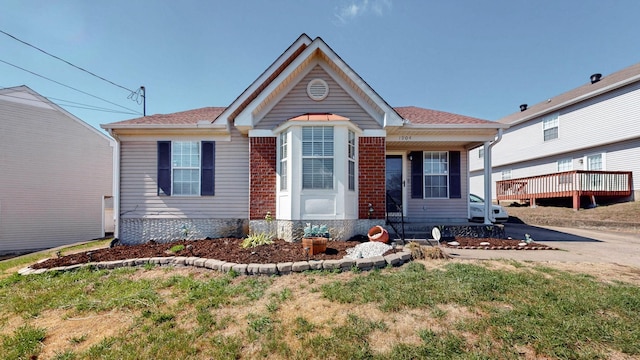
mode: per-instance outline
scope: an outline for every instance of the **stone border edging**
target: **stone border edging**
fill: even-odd
[[[348,271],[355,267],[360,270],[365,271],[388,266],[399,266],[411,260],[411,254],[408,250],[403,251],[384,256],[380,256],[359,259],[313,260],[306,261],[263,264],[254,263],[250,264],[240,264],[211,259],[196,257],[161,257],[141,258],[77,264],[68,266],[38,269],[33,269],[29,267],[22,268],[17,272],[21,275],[41,274],[50,271],[70,271],[86,267],[93,266],[99,269],[114,269],[122,267],[128,267],[143,266],[147,264],[152,264],[162,266],[191,266],[226,272],[233,270],[241,275],[285,275],[294,272],[303,272],[309,270],[331,270]]]

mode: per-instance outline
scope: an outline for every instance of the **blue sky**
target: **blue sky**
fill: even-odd
[[[147,90],[147,114],[168,113],[208,106],[227,106],[247,87],[302,33],[321,38],[375,90],[392,106],[417,106],[495,120],[517,111],[521,103],[534,104],[588,82],[590,75],[597,72],[607,75],[640,61],[640,1],[634,0],[530,0],[457,0],[443,1],[357,0],[167,1],[135,0],[59,0],[55,1],[0,0],[0,30],[36,46],[128,89],[136,90],[143,84]],[[67,110],[93,126],[137,117],[143,106],[128,99],[129,92],[71,67],[0,33],[0,87],[25,85],[61,104],[107,108],[132,114],[97,111],[65,106]],[[109,101],[104,101],[67,88],[9,65],[5,61]]]

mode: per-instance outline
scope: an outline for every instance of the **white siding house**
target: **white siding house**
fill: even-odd
[[[25,252],[103,237],[109,225],[113,226],[111,205],[113,192],[113,172],[112,167],[115,142],[107,136],[64,110],[26,86],[0,89],[0,190],[0,254]]]
[[[522,105],[520,111],[507,116],[498,122],[511,125],[499,143],[495,145],[492,154],[492,200],[499,200],[502,189],[496,186],[496,182],[511,179],[510,183],[531,183],[535,177],[548,177],[553,175],[557,177],[553,186],[546,184],[550,197],[555,192],[561,193],[568,184],[573,173],[581,174],[585,171],[602,172],[589,175],[576,175],[575,179],[583,176],[600,177],[612,179],[615,184],[628,188],[631,194],[624,196],[619,192],[614,195],[630,199],[640,200],[640,64],[636,64],[607,76],[594,74],[586,84],[532,106]],[[470,151],[471,192],[483,194],[482,179],[482,156],[480,147]],[[615,189],[603,188],[596,195],[604,197]],[[627,183],[628,175],[615,172],[631,172],[631,182]],[[527,181],[519,181],[525,177]]]

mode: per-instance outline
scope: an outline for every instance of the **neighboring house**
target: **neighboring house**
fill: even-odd
[[[303,34],[229,106],[224,108],[205,108],[163,115],[156,115],[103,125],[119,143],[116,170],[121,182],[116,192],[117,230],[119,239],[125,243],[211,237],[241,236],[250,231],[270,230],[286,240],[299,240],[305,223],[328,224],[333,237],[346,239],[356,234],[366,234],[371,226],[384,223],[388,210],[402,214],[410,221],[431,221],[437,224],[464,223],[468,217],[468,149],[495,139],[499,129],[507,125],[459,115],[414,107],[392,108],[320,38],[312,39]],[[393,198],[394,207],[386,194]],[[266,221],[268,214],[274,221]]]
[[[609,75],[593,74],[587,84],[529,107],[524,103],[519,111],[498,121],[511,126],[495,146],[492,153],[493,177],[492,182],[493,200],[506,200],[529,201],[533,206],[538,198],[572,198],[574,209],[591,204],[599,199],[640,199],[640,63]],[[476,148],[470,152],[471,188],[473,193],[483,194],[483,148]]]
[[[106,135],[66,111],[26,86],[0,89],[0,254],[27,252],[102,237],[110,222],[113,229],[113,212],[109,213],[113,187],[113,158],[115,142]]]

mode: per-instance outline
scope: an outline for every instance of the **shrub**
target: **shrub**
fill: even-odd
[[[250,248],[262,245],[267,245],[273,243],[273,238],[269,234],[262,232],[258,233],[251,233],[245,238],[241,244],[242,248]]]

